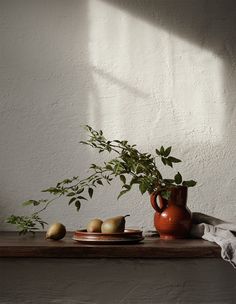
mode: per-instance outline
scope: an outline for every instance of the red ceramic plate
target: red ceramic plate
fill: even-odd
[[[126,229],[123,233],[92,233],[88,232],[85,229],[81,230],[76,230],[73,236],[73,240],[80,242],[91,244],[111,244],[130,243],[136,243],[142,241],[144,238],[141,230]]]

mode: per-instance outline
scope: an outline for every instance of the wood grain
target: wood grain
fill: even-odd
[[[45,233],[36,233],[35,236],[20,236],[15,232],[0,232],[0,257],[43,257],[47,258],[51,257],[56,258],[145,258],[210,258],[220,258],[220,247],[213,243],[199,239],[170,240],[170,241],[161,240],[158,238],[147,238],[142,242],[137,244],[113,245],[93,245],[81,244],[72,240],[72,233],[68,233],[64,239],[60,241],[45,240]]]

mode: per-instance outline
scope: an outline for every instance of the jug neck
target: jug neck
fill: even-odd
[[[188,188],[185,186],[177,186],[179,187],[174,187],[170,189],[171,193],[170,198],[168,201],[168,205],[186,206],[187,200],[187,192]]]

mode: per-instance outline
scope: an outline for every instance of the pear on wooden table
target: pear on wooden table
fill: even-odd
[[[59,240],[63,238],[66,234],[66,228],[63,224],[59,223],[55,223],[51,225],[47,231],[46,235],[46,239]]]
[[[87,232],[101,232],[101,227],[103,223],[103,221],[97,218],[93,219],[88,223],[87,228]]]
[[[117,233],[124,232],[125,228],[125,218],[130,215],[125,215],[127,216],[119,216],[111,218],[108,219],[104,221],[101,227],[101,232],[104,233]]]

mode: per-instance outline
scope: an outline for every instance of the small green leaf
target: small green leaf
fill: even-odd
[[[180,173],[179,172],[175,175],[174,180],[175,178],[175,183],[177,184],[181,184],[182,182],[182,177]]]
[[[164,165],[168,164],[166,163],[166,159],[163,157],[161,157],[161,160]]]
[[[45,223],[40,221],[39,222],[40,226],[41,224],[42,229],[44,229]]]
[[[139,179],[137,177],[133,177],[130,183],[130,185],[137,184],[139,183]]]
[[[115,174],[116,176],[119,175],[120,171],[119,173],[120,169],[120,163],[117,163],[114,167]]]
[[[33,204],[35,206],[40,204],[40,202],[35,200],[30,200],[23,202],[23,204],[21,205],[26,206]]]
[[[108,164],[107,166],[106,164],[106,169],[112,171],[113,171],[113,170],[112,166]]]
[[[72,182],[72,180],[70,179],[66,179],[62,182],[65,184],[68,184]]]
[[[88,193],[90,197],[91,198],[92,198],[94,190],[90,187],[88,189]]]
[[[71,198],[68,204],[69,205],[76,200],[76,197],[72,197],[74,198]]]
[[[52,193],[60,191],[59,189],[54,187],[50,187],[50,188],[42,190],[41,192],[48,192]]]
[[[128,192],[131,188],[131,186],[126,184],[125,183],[122,187],[122,188],[126,188]]]
[[[88,143],[84,141],[80,141],[79,143],[87,145],[90,145]]]
[[[140,164],[138,164],[135,171],[136,171],[136,174],[139,174],[144,172],[144,169],[142,165]]]
[[[69,197],[73,196],[77,193],[73,192],[68,193],[66,196]]]
[[[171,192],[167,190],[166,191],[162,191],[161,193],[161,197],[167,200],[169,200],[171,195]]]
[[[128,192],[128,190],[124,190],[120,192],[117,198],[118,199],[123,195]]]
[[[157,148],[155,151],[158,156],[161,156],[161,154],[159,150]]]
[[[163,146],[162,145],[160,149],[160,153],[163,157],[164,156],[165,150]]]
[[[38,201],[35,202],[42,203],[47,203],[49,201],[46,199],[42,199]]]
[[[173,167],[173,165],[171,161],[170,161],[168,157],[167,159],[165,159],[167,165],[171,167]]]
[[[120,179],[125,185],[126,181],[126,177],[124,175],[120,175]]]
[[[75,205],[77,209],[77,211],[79,211],[81,207],[81,204],[79,200],[78,199],[75,203]]]
[[[77,199],[87,200],[88,199],[82,196],[78,196]]]
[[[168,160],[172,162],[173,163],[177,163],[181,162],[181,160],[171,156],[167,158],[169,159]]]
[[[84,190],[84,188],[79,189],[76,193],[78,194],[81,194]]]
[[[103,185],[102,181],[101,180],[97,180],[97,183],[101,185]]]
[[[164,179],[163,181],[168,184],[172,184],[176,181],[173,179]]]
[[[188,180],[190,181],[184,181],[182,184],[183,186],[192,187],[196,185],[197,183],[197,182],[193,180]]]
[[[92,131],[92,127],[88,126],[90,125],[86,125],[83,127],[89,131]]]
[[[169,147],[165,150],[164,155],[165,157],[169,156],[169,155],[171,151],[172,147],[171,146]]]
[[[143,194],[147,191],[147,190],[149,186],[147,182],[146,181],[142,181],[140,185],[139,184],[139,189],[142,195]]]

